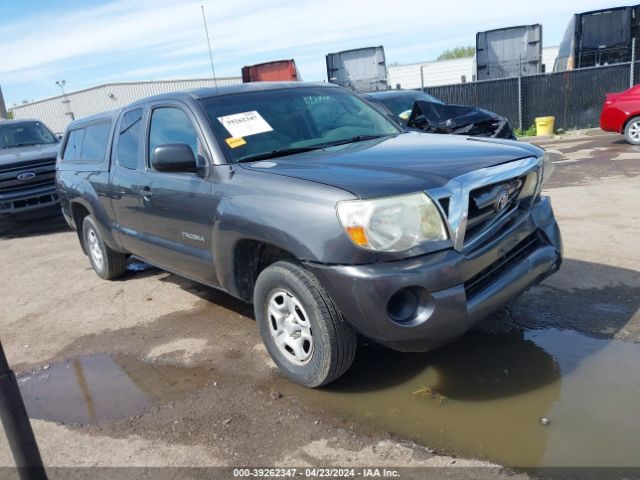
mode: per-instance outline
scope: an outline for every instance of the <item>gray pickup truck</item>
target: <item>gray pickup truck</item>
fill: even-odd
[[[290,379],[312,388],[326,384],[345,374],[354,359],[358,334],[396,350],[427,351],[457,339],[475,322],[495,311],[510,299],[557,270],[561,262],[561,238],[549,200],[540,192],[552,169],[541,148],[513,141],[407,132],[362,99],[335,85],[296,83],[254,83],[145,98],[123,109],[72,122],[65,134],[57,165],[57,181],[62,209],[69,224],[77,230],[81,245],[97,274],[106,280],[122,275],[129,255],[253,303],[259,331],[272,359]]]
[[[12,216],[31,211],[55,206],[58,202],[55,184],[55,171],[56,159],[59,147],[59,139],[42,123],[36,120],[6,120],[0,122],[0,216]]]

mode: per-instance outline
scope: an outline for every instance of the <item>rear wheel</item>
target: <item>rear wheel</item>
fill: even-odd
[[[126,255],[115,251],[108,247],[101,238],[95,222],[91,216],[86,216],[83,221],[83,238],[85,250],[89,258],[94,271],[102,278],[107,280],[115,278],[123,274],[126,270]]]
[[[257,280],[254,292],[254,309],[261,336],[268,351],[274,361],[288,378],[307,387],[317,387],[327,384],[343,375],[350,367],[354,359],[357,345],[357,338],[354,331],[337,310],[328,294],[313,275],[303,268],[290,262],[281,261],[273,264],[262,271]]]
[[[624,132],[625,138],[628,143],[635,145],[640,145],[640,116],[630,119],[625,128]]]

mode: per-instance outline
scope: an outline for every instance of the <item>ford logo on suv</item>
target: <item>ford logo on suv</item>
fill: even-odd
[[[17,177],[18,180],[23,181],[27,181],[32,179],[36,177],[36,174],[32,172],[26,172],[19,174]]]

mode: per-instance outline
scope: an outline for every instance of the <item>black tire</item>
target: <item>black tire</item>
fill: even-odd
[[[627,142],[633,145],[640,145],[640,116],[637,116],[630,119],[627,123],[624,130],[624,135]]]
[[[254,293],[254,311],[262,339],[271,357],[286,376],[295,382],[308,387],[317,387],[325,385],[337,379],[347,371],[353,362],[357,347],[357,336],[355,332],[342,316],[327,293],[314,276],[302,267],[286,261],[280,261],[271,265],[261,272],[256,282]],[[290,292],[293,298],[300,303],[308,320],[313,341],[311,355],[304,365],[298,363],[279,347],[272,333],[276,320],[271,318],[268,302],[279,293]]]
[[[91,216],[86,216],[83,221],[82,227],[83,243],[84,249],[88,256],[93,269],[103,279],[108,280],[116,278],[122,275],[126,270],[126,265],[127,255],[113,250],[105,244],[99,233],[94,220]],[[98,249],[101,254],[102,261],[100,262],[97,252],[92,252],[92,247]]]

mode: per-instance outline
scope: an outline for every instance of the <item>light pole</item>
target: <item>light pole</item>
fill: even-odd
[[[63,99],[62,103],[65,104],[66,113],[67,117],[68,115],[72,121],[75,120],[74,114],[71,110],[70,105],[70,101],[67,96],[64,89],[66,82],[65,80],[60,80],[55,82],[56,84],[60,89],[62,93]]]

